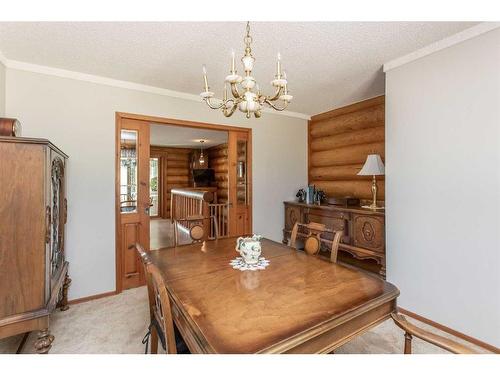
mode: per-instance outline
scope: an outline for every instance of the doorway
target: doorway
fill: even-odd
[[[175,210],[171,211],[179,190],[195,190],[210,191],[214,198],[206,209],[215,224],[210,228],[209,238],[216,236],[213,227],[217,228],[219,237],[252,234],[252,129],[121,113],[116,113],[116,284],[118,293],[125,289],[136,287],[145,284],[142,266],[136,252],[128,247],[138,241],[146,249],[156,249],[173,246]]]
[[[151,202],[150,219],[150,250],[156,250],[162,248],[174,246],[175,240],[174,224],[171,210],[172,202],[172,189],[203,189],[211,192],[213,199],[208,205],[209,214],[217,223],[218,237],[226,237],[229,233],[229,224],[228,205],[229,201],[228,150],[228,131],[208,129],[192,128],[173,125],[166,126],[152,123],[150,127],[150,196]]]

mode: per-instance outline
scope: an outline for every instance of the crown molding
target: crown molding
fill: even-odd
[[[383,65],[383,71],[386,72],[393,69],[411,62],[462,42],[480,35],[500,27],[500,22],[484,22],[479,24],[431,44],[413,52],[390,61]]]
[[[167,89],[128,81],[114,79],[106,77],[46,66],[8,59],[0,52],[0,62],[4,64],[7,68],[65,78],[114,87],[127,89],[149,93],[176,98],[202,103],[202,99],[197,95]],[[266,113],[302,119],[305,120],[310,120],[310,115],[291,111],[284,111],[278,112],[269,108],[264,108],[262,111]]]

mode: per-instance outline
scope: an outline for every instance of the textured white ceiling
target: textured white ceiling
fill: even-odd
[[[226,143],[228,138],[228,133],[225,131],[221,131],[209,130],[175,126],[156,125],[152,124],[150,128],[150,144],[158,146],[181,147],[201,147],[199,140],[201,139],[205,140],[203,148],[211,147],[219,144]]]
[[[203,87],[201,66],[206,63],[211,87],[220,97],[224,78],[228,74],[231,49],[235,49],[238,57],[242,56],[245,22],[169,22],[157,23],[135,22],[89,22],[41,23],[1,22],[0,27],[0,49],[7,59],[15,60],[144,84],[198,95]],[[384,63],[477,24],[468,22],[255,22],[251,24],[253,40],[253,53],[256,60],[254,75],[264,92],[271,93],[270,81],[273,77],[277,52],[281,52],[283,65],[290,82],[289,87],[295,99],[288,110],[312,115],[384,93],[384,75],[381,68]]]

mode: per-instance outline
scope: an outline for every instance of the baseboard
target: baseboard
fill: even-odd
[[[111,296],[115,295],[118,293],[115,291],[111,291],[105,293],[93,295],[81,298],[75,299],[68,301],[69,306],[70,305],[77,304],[90,301],[93,300]]]
[[[424,323],[434,327],[468,342],[497,354],[500,354],[500,349],[494,346],[467,335],[448,327],[438,323],[407,310],[400,307],[398,307],[399,312]]]

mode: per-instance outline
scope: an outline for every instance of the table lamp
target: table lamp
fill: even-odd
[[[373,201],[371,205],[363,206],[361,207],[371,209],[373,210],[382,209],[385,207],[377,207],[376,200],[377,192],[376,175],[385,175],[385,168],[380,156],[381,155],[375,154],[368,155],[364,165],[357,175],[373,175],[372,184],[371,188],[373,197]]]

